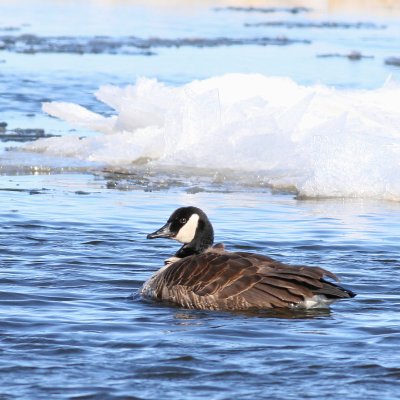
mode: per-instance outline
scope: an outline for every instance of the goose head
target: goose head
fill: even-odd
[[[183,244],[183,245],[174,256],[182,258],[194,254],[199,254],[204,251],[213,244],[214,237],[213,228],[206,214],[201,209],[191,206],[189,207],[182,207],[175,210],[169,218],[166,224],[151,234],[147,235],[147,239],[164,238],[173,239]]]

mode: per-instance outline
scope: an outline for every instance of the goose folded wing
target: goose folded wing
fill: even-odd
[[[247,261],[227,253],[220,254],[216,253],[203,253],[198,255],[187,257],[171,265],[165,272],[164,277],[165,284],[170,290],[175,286],[183,286],[189,291],[201,296],[213,295],[217,294],[221,298],[235,295],[253,285],[263,278],[256,274],[257,268]]]

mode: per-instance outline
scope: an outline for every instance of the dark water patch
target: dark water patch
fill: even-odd
[[[124,191],[142,190],[146,192],[154,192],[175,189],[183,189],[185,193],[195,195],[205,193],[222,193],[229,194],[239,191],[247,192],[254,191],[258,192],[262,191],[268,193],[272,191],[277,194],[282,194],[293,193],[293,187],[281,188],[276,190],[269,184],[264,181],[262,176],[256,176],[248,173],[222,169],[218,171],[211,169],[191,167],[185,167],[185,169],[167,167],[155,167],[151,162],[151,160],[147,160],[145,164],[136,165],[132,168],[126,167],[117,167],[102,169],[101,173],[106,181],[106,188]],[[93,172],[98,176],[101,172]]]
[[[105,343],[105,347],[109,349],[126,350],[130,351],[138,349],[141,349],[147,346],[147,343],[135,341],[127,341],[125,342],[121,340],[115,340],[113,341],[109,341]]]
[[[105,388],[99,389],[94,388],[86,391],[83,387],[78,386],[75,390],[72,388],[67,390],[67,392],[73,392],[67,397],[71,400],[94,400],[99,399],[122,400],[145,400],[147,397],[140,397],[134,396],[128,393],[119,395],[117,394],[113,394],[112,391]],[[58,389],[51,389],[53,393],[60,396],[65,395],[66,392],[62,387]]]
[[[58,53],[81,54],[116,54],[143,55],[149,56],[155,54],[147,50],[137,50],[139,49],[149,48],[149,46],[142,46],[134,39],[116,39],[108,37],[71,37],[67,36],[53,37],[42,37],[32,34],[25,34],[17,36],[0,36],[0,50],[5,50],[18,53],[30,54],[43,53]]]
[[[346,58],[351,61],[358,61],[362,59],[372,59],[375,57],[371,55],[363,55],[361,52],[357,51],[353,51],[347,54],[335,53],[317,54],[318,59],[319,58]]]
[[[148,192],[167,190],[172,188],[183,187],[187,185],[185,177],[180,177],[176,174],[170,176],[162,175],[158,175],[149,169],[138,168],[140,169],[136,172],[127,170],[125,171],[112,171],[104,170],[105,174],[104,176],[107,181],[106,184],[107,189],[113,189],[122,191],[141,190]]]
[[[181,355],[177,357],[175,357],[170,359],[170,361],[185,362],[195,362],[196,360],[196,358],[191,355]]]
[[[156,365],[152,366],[148,365],[150,366],[137,367],[135,374],[136,377],[143,379],[159,379],[184,380],[189,379],[194,376],[198,374],[198,369],[194,367],[188,367],[181,365],[177,366],[167,365]]]
[[[7,32],[13,32],[20,31],[21,29],[21,27],[11,26],[0,26],[0,31]]]
[[[217,7],[213,9],[216,11],[231,11],[235,12],[258,13],[265,13],[269,14],[276,13],[282,13],[297,14],[311,12],[312,9],[305,7],[255,7],[251,6],[247,7],[230,6],[226,7]]]
[[[45,130],[40,128],[21,128],[7,129],[7,123],[3,122],[0,125],[0,141],[5,142],[10,142],[8,141],[17,142],[27,142],[36,140],[42,138],[58,137],[61,135],[57,135],[45,133]]]
[[[186,189],[186,193],[191,194],[195,194],[200,193],[205,191],[205,189],[201,187],[197,186],[193,186],[193,187]]]
[[[372,260],[371,261],[380,263],[385,264],[394,265],[392,266],[399,267],[400,265],[400,261],[399,259],[381,258],[372,258]]]
[[[42,37],[34,35],[21,35],[17,36],[0,36],[0,50],[4,50],[12,52],[32,54],[41,53],[96,54],[112,54],[143,55],[147,56],[156,54],[149,49],[158,48],[173,48],[188,47],[205,48],[225,46],[255,45],[262,46],[274,45],[281,46],[300,43],[301,44],[308,44],[312,42],[305,39],[292,39],[280,36],[276,37],[234,38],[225,37],[211,38],[179,38],[175,39],[159,38],[154,37],[147,39],[135,37],[116,38],[110,37],[75,37],[71,36],[65,37]]]
[[[315,29],[313,28],[322,29],[355,29],[380,30],[388,28],[386,25],[378,25],[374,23],[370,22],[346,22],[324,21],[319,22],[307,21],[300,22],[292,21],[268,21],[264,22],[250,23],[245,23],[244,26],[249,27],[283,27],[289,29]]]
[[[44,188],[38,189],[34,189],[16,188],[0,188],[0,191],[7,192],[11,192],[26,193],[32,195],[41,194],[45,194],[49,192],[51,190]]]
[[[40,245],[48,241],[47,240],[47,239],[35,237],[28,235],[23,238],[24,240],[28,240],[36,242]]]
[[[229,38],[225,37],[213,38],[195,38],[173,39],[168,39],[154,38],[146,40],[141,39],[139,46],[150,47],[181,47],[185,46],[196,47],[215,47],[224,46],[247,45],[261,45],[259,46],[276,45],[280,46],[299,43],[310,44],[311,40],[301,39],[292,39],[280,36],[274,38],[266,37],[244,38]]]
[[[73,192],[77,195],[90,195],[93,193],[89,192],[80,190]]]
[[[322,309],[311,309],[307,310],[303,309],[293,310],[273,310],[251,311],[240,313],[238,313],[244,316],[253,318],[254,317],[258,318],[275,319],[289,319],[293,320],[316,319],[330,317],[331,313],[330,309],[326,308],[326,309],[320,308]],[[233,314],[236,315],[236,313]]]
[[[390,57],[386,58],[385,61],[384,61],[386,65],[397,66],[395,67],[400,67],[400,57]]]
[[[15,227],[24,229],[25,230],[31,230],[42,229],[47,230],[52,226],[48,224],[38,220],[28,220],[28,221],[15,224]],[[28,191],[29,194],[30,190],[22,189],[20,190],[10,190],[13,191],[20,191],[24,192]],[[8,188],[4,190],[8,191]]]
[[[94,246],[106,244],[107,243],[102,240],[94,240],[85,242],[81,243],[84,245],[92,245]]]

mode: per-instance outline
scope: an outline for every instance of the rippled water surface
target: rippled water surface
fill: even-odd
[[[118,191],[106,188],[106,180],[76,175],[42,176],[1,178],[1,278],[0,282],[1,342],[0,378],[2,398],[51,396],[55,398],[154,398],[160,396],[186,398],[309,398],[393,398],[397,396],[400,357],[395,349],[400,341],[398,308],[400,304],[398,228],[400,221],[398,204],[357,201],[297,201],[290,195],[271,194],[267,191],[187,193],[185,189],[171,189],[167,191]],[[358,293],[357,298],[334,304],[331,310],[296,314],[257,314],[191,311],[145,302],[136,295],[142,283],[178,245],[168,241],[145,241],[145,235],[160,225],[174,208],[183,204],[193,204],[205,208],[214,224],[217,240],[225,242],[229,248],[261,252],[287,262],[317,265],[328,268],[340,276],[343,283]]]
[[[389,74],[398,79],[400,68],[385,61],[398,55],[399,11],[395,4],[389,10],[382,5],[350,11],[339,2],[326,3],[318,9],[293,9],[293,2],[257,2],[250,8],[248,2],[192,2],[173,7],[154,2],[125,2],[21,0],[18,13],[12,0],[0,0],[0,399],[235,399],[395,399],[399,397],[400,364],[400,285],[400,202],[358,198],[298,198],[293,187],[273,189],[255,174],[197,168],[158,170],[144,159],[114,168],[85,159],[69,158],[61,154],[35,154],[17,150],[40,135],[96,135],[88,129],[73,130],[66,122],[55,120],[41,111],[42,101],[69,101],[108,116],[111,110],[92,95],[103,84],[125,86],[143,75],[173,86],[230,72],[258,73],[288,77],[303,85],[319,83],[337,88],[378,90]],[[205,210],[213,223],[217,242],[224,242],[228,249],[261,252],[286,263],[318,265],[339,275],[342,284],[358,293],[356,298],[335,303],[330,309],[293,313],[236,313],[192,311],[144,301],[137,293],[143,283],[179,245],[169,240],[146,241],[146,235],[162,225],[176,207],[193,204]],[[322,168],[318,172],[331,183],[347,177]],[[256,120],[238,127],[246,133],[259,126]],[[391,186],[397,187],[394,170],[390,169]],[[395,133],[385,146],[395,149]],[[395,128],[398,115],[393,112],[391,122]],[[369,171],[360,171],[361,178],[369,177]],[[267,43],[266,38],[278,39],[279,43]],[[246,107],[256,107],[258,102],[248,102]]]

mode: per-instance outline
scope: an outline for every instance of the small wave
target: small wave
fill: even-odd
[[[146,163],[154,168],[180,172],[193,168],[203,171],[227,171],[248,177],[247,184],[262,182],[274,188],[295,188],[301,197],[366,197],[400,201],[400,182],[398,173],[400,164],[400,85],[390,80],[381,88],[373,90],[338,90],[324,85],[302,86],[288,78],[271,77],[255,74],[229,74],[203,80],[199,80],[177,87],[168,86],[154,79],[140,78],[136,84],[124,87],[104,86],[97,91],[96,98],[115,110],[115,115],[106,117],[88,110],[76,104],[59,102],[44,103],[43,110],[53,116],[63,119],[75,126],[97,131],[98,135],[89,137],[69,136],[41,139],[22,147],[27,151],[40,152],[55,156],[65,156],[115,167]]]

